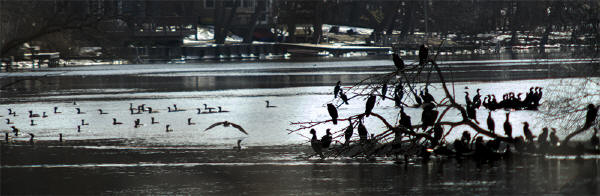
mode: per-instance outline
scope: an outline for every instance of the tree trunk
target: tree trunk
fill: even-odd
[[[215,1],[216,5],[215,10],[215,28],[214,33],[215,43],[218,44],[224,44],[227,34],[228,34],[231,22],[236,13],[238,4],[236,0],[233,0],[233,6],[230,10],[229,14],[227,18],[225,18],[225,9],[223,3],[223,1]]]
[[[261,9],[259,7],[260,3],[258,2],[256,2],[256,4],[254,8],[254,12],[251,17],[251,19],[249,23],[247,28],[248,30],[245,36],[244,35],[243,43],[251,43],[253,40],[254,31],[255,31],[258,21],[258,17],[262,14],[262,11],[258,11]]]
[[[294,23],[288,23],[287,26],[288,35],[288,39],[287,42],[291,43],[295,43],[296,41],[295,30],[296,32],[296,24]]]

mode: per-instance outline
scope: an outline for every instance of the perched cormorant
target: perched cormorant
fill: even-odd
[[[482,89],[478,89],[476,90],[477,94],[473,97],[473,103],[475,108],[479,108],[481,105],[482,104],[481,99],[480,90]]]
[[[333,95],[334,93],[334,98],[337,98],[339,92],[341,87],[341,85],[340,87],[341,81],[338,81],[335,87],[334,88]]]
[[[436,124],[433,129],[434,135],[434,146],[440,144],[441,140],[443,136],[443,128],[440,126],[442,125]]]
[[[411,117],[407,115],[404,111],[403,107],[402,106],[400,111],[401,113],[400,120],[400,125],[401,125],[405,128],[409,130],[413,130],[412,129]]]
[[[414,98],[417,104],[417,106],[421,106],[422,105],[422,101],[420,97],[418,95],[416,89],[412,92],[414,97]]]
[[[467,104],[466,110],[467,114],[467,116],[468,118],[473,120],[478,124],[480,123],[477,120],[476,115],[476,111],[475,107],[472,102],[471,104]]]
[[[242,140],[240,139],[238,139],[237,142],[237,146],[234,146],[233,149],[239,151],[242,149],[241,144]]]
[[[328,149],[332,141],[332,137],[330,131],[330,129],[326,129],[326,135],[322,136],[321,141],[323,149]]]
[[[433,126],[436,120],[439,113],[438,111],[432,109],[434,108],[433,104],[429,103],[428,104],[424,104],[424,106],[422,114],[422,124],[424,132],[429,126]]]
[[[344,133],[345,139],[345,144],[348,145],[353,134],[353,126],[351,120],[349,120],[349,125],[346,129]]]
[[[399,54],[395,53],[393,54],[392,55],[394,64],[397,69],[400,70],[404,69],[405,65],[403,61],[400,57]]]
[[[547,127],[545,127],[542,130],[542,134],[541,132],[539,136],[538,137],[538,141],[540,144],[544,144],[547,143],[548,135],[548,131],[549,131]]]
[[[598,111],[598,107],[594,106],[594,104],[589,104],[587,108],[586,120],[583,128],[584,130],[590,128],[596,119]]]
[[[321,158],[321,159],[325,158],[325,157],[322,152],[322,145],[321,141],[318,140],[316,135],[316,131],[313,129],[311,129],[310,132],[310,134],[312,134],[311,142],[311,146],[315,153],[319,155]]]
[[[492,117],[491,116],[491,112],[490,110],[488,116],[487,120],[487,124],[488,130],[489,130],[493,133],[495,133],[495,123]]]
[[[373,108],[374,108],[376,100],[376,97],[372,95],[371,94],[367,100],[365,110],[365,115],[368,117],[371,113]]]
[[[528,122],[523,122],[523,132],[528,142],[532,143],[534,138],[534,137],[530,129],[529,130],[529,126]]]
[[[343,92],[340,88],[340,98],[342,99],[343,103],[345,103],[346,105],[350,104],[348,102],[348,99],[345,93],[343,93]]]
[[[387,92],[387,88],[388,88],[387,86],[387,82],[384,82],[382,86],[382,93],[381,91],[382,95],[382,100],[385,100]]]
[[[512,126],[510,122],[509,121],[509,114],[511,113],[506,113],[506,119],[503,125],[505,134],[507,137],[512,139]]]
[[[363,143],[367,141],[368,133],[367,129],[366,128],[362,122],[362,120],[359,120],[358,131],[359,136],[360,138],[360,142]]]
[[[328,105],[327,103],[327,108],[330,116],[332,119],[333,124],[336,125],[337,123],[338,113],[336,108],[333,104],[329,103]]]
[[[465,94],[465,99],[467,107],[470,105],[471,105],[472,102],[469,96],[469,93],[468,92],[464,92]]]
[[[229,127],[230,125],[245,134],[248,135],[248,133],[240,126],[234,123],[228,122],[229,121],[225,121],[221,122],[218,122],[211,125],[207,128],[204,130],[206,131],[220,125],[223,125],[225,127]]]

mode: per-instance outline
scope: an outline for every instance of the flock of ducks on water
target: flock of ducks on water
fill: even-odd
[[[130,103],[129,108],[129,112],[131,115],[144,114],[152,114],[160,112],[144,104],[134,107],[133,103]],[[205,114],[224,113],[229,112],[221,106],[214,107],[210,107],[206,104],[203,104],[204,107],[200,108],[196,108],[197,112],[196,114]],[[221,122],[217,122],[204,129],[206,131],[218,126],[228,127],[232,127],[238,130],[244,134],[248,135],[247,131],[239,125],[228,121],[223,121]],[[49,117],[47,113],[43,111],[41,115],[36,113],[32,110],[29,110],[27,116],[30,120],[29,126],[36,126],[38,125],[35,120],[37,118],[45,118]],[[14,135],[15,138],[19,136],[20,130],[10,118],[6,118],[6,124],[10,125],[11,131]],[[167,107],[167,112],[182,112],[187,111],[186,109],[178,108],[176,104],[172,104],[174,105]],[[81,132],[83,127],[91,125],[84,119],[82,119],[80,124],[77,125],[77,132]],[[17,117],[19,116],[13,108],[8,108],[8,117]],[[133,128],[138,128],[144,125],[138,117],[133,123]],[[117,118],[112,118],[112,125],[115,126],[123,125],[125,123],[117,121]],[[75,114],[87,114],[79,106],[75,108]],[[5,143],[9,143],[11,138],[9,132],[10,131],[5,131]],[[53,115],[59,115],[62,113],[56,105],[53,109]],[[174,132],[170,124],[165,124],[165,132]],[[33,133],[28,133],[30,137],[28,142],[33,145],[35,136]],[[278,106],[271,105],[270,101],[265,101],[266,105],[265,108],[273,108]],[[242,140],[238,140],[234,149],[240,150],[242,148],[240,144]],[[99,115],[106,115],[110,114],[101,109],[97,109]],[[159,124],[160,122],[155,119],[155,117],[151,117],[151,121],[150,124]],[[192,122],[192,118],[188,118],[186,124],[191,126],[197,123]],[[59,132],[59,142],[63,142],[63,134]],[[72,105],[78,105],[75,101]]]
[[[550,133],[547,127],[543,129],[541,134],[534,136],[529,128],[529,122],[522,122],[524,136],[514,137],[512,133],[513,128],[509,118],[511,111],[524,109],[531,110],[537,110],[543,95],[542,87],[531,87],[524,99],[520,98],[523,93],[516,94],[512,92],[504,94],[502,100],[498,103],[494,95],[488,95],[481,101],[480,89],[476,89],[476,95],[471,99],[468,92],[465,92],[465,97],[467,118],[479,124],[476,117],[476,110],[482,106],[489,110],[486,122],[488,130],[495,134],[495,122],[492,116],[492,110],[503,109],[507,111],[505,120],[503,124],[504,134],[512,143],[518,151],[535,150],[534,140],[537,136],[537,146],[545,148],[549,146],[560,146],[559,139],[554,128]],[[426,134],[432,137],[431,146],[441,146],[444,132],[442,127],[436,123],[439,113],[435,108],[437,103],[432,95],[428,92],[427,88],[418,95],[416,90],[412,92],[416,103],[413,107],[422,107],[422,125],[414,128],[409,117],[404,111],[405,104],[401,102],[403,92],[397,88],[394,93],[393,99],[400,110],[399,127],[415,133],[420,128]],[[365,112],[359,115],[354,123],[348,118],[349,124],[343,134],[345,141],[342,146],[348,146],[356,125],[358,130],[359,144],[377,142],[373,133],[368,139],[369,134],[363,123],[363,119],[371,114],[377,98],[381,97],[382,101],[386,99],[387,93],[387,84],[382,84],[380,95],[376,91],[368,96],[365,106]],[[477,152],[481,154],[486,154],[499,151],[499,145],[502,141],[498,139],[493,139],[485,143],[482,136],[471,139],[470,132],[464,131],[462,137],[454,141],[452,153],[462,154],[472,152]],[[323,152],[330,148],[332,136],[328,128],[326,134],[319,140],[314,129],[310,129],[311,146],[316,154],[324,158]],[[589,129],[595,120],[598,112],[598,107],[589,104],[583,129]],[[338,81],[333,91],[334,99],[340,98],[343,104],[348,104],[348,100],[340,85],[342,81]],[[332,122],[335,126],[338,122],[337,107],[330,102],[327,107]],[[599,144],[598,131],[595,127],[590,141],[592,146],[597,150]],[[401,138],[401,132],[393,130],[397,138]],[[445,147],[446,153],[452,151]]]

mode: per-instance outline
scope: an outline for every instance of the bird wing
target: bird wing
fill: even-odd
[[[207,128],[204,130],[206,131],[215,127],[221,125],[225,124],[225,122],[219,122],[215,123],[211,125]]]
[[[242,132],[243,133],[247,135],[249,134],[240,126],[236,124],[232,123],[229,124],[234,127],[235,128],[236,128]]]

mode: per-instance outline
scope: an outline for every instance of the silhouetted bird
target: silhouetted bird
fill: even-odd
[[[107,114],[109,113],[102,112],[104,111],[102,109],[98,109],[100,115]]]
[[[480,123],[477,120],[476,115],[476,111],[475,106],[471,103],[472,104],[468,104],[466,108],[467,116],[469,118],[473,120],[478,124]]]
[[[16,137],[17,135],[18,137],[18,135],[20,131],[19,129],[14,126],[11,126],[12,131]]]
[[[62,113],[57,111],[58,109],[58,107],[54,107],[54,112],[55,114]]]
[[[34,139],[35,135],[33,133],[29,133],[30,137],[29,142],[30,144],[34,144]]]
[[[239,151],[242,149],[241,143],[242,141],[243,140],[239,139],[237,141],[237,146],[234,146],[233,149]]]
[[[81,123],[82,126],[89,125],[89,123],[86,123],[84,119],[83,120],[82,118]]]
[[[557,135],[556,134],[556,129],[554,128],[552,128],[552,132],[550,134],[550,138],[549,136],[551,144],[551,145],[556,146],[559,144],[559,139]]]
[[[534,139],[534,137],[530,129],[529,128],[529,124],[527,122],[523,122],[523,132],[528,142],[532,143]]]
[[[14,122],[10,121],[10,120],[8,117],[6,120],[6,124],[14,124]]]
[[[38,124],[35,124],[34,120],[31,120],[30,126],[34,126]]]
[[[424,106],[422,114],[422,121],[423,129],[425,132],[429,126],[433,126],[437,118],[439,112],[435,110],[433,110],[434,105],[430,103],[428,104],[424,104]]]
[[[267,108],[278,107],[276,106],[270,105],[270,103],[268,100],[264,102],[266,102],[266,108]]]
[[[341,87],[341,85],[340,87],[341,81],[338,81],[335,87],[334,88],[333,95],[334,93],[334,98],[337,98],[339,92]]]
[[[81,126],[79,124],[77,127],[77,131],[78,133],[81,132]]]
[[[77,112],[77,114],[85,114],[85,112],[81,112],[80,108],[76,108]]]
[[[321,159],[325,158],[322,152],[322,145],[321,141],[318,140],[316,135],[316,131],[313,129],[311,129],[310,132],[312,135],[311,142],[311,146],[315,153],[319,155]]]
[[[421,99],[417,94],[416,88],[412,93],[413,93],[414,98],[417,104],[417,106],[421,106],[422,105],[422,101]]]
[[[489,111],[488,118],[487,117],[487,122],[488,130],[489,130],[493,133],[495,133],[495,123],[492,117],[491,116],[491,111]]]
[[[47,118],[48,116],[45,111],[44,113],[43,111],[42,118]]]
[[[506,119],[503,125],[505,134],[507,137],[512,139],[512,126],[510,122],[509,121],[509,114],[511,113],[506,113]]]
[[[61,133],[59,133],[59,142],[61,142],[62,144],[63,140],[63,134]]]
[[[363,143],[367,141],[368,133],[367,129],[366,128],[362,122],[362,120],[359,120],[358,131],[359,136],[360,138],[360,142]]]
[[[401,107],[401,111],[400,109],[401,114],[399,122],[401,126],[402,126],[407,129],[412,131],[412,128],[411,117],[407,115],[404,111],[403,107]]]
[[[34,114],[33,111],[29,110],[28,113],[29,111],[29,118],[37,117],[41,117],[40,116],[39,114]]]
[[[365,110],[365,115],[368,117],[371,113],[373,108],[374,108],[376,100],[376,97],[372,95],[371,94],[367,100]]]
[[[230,112],[226,110],[223,110],[221,106],[216,107],[218,108],[218,112],[221,113],[226,112]]]
[[[333,104],[329,103],[328,105],[327,103],[327,108],[330,116],[332,119],[333,124],[336,125],[337,123],[338,113],[336,108]]]
[[[332,137],[330,131],[330,129],[326,129],[326,135],[322,136],[321,141],[323,149],[328,149],[332,141]]]
[[[435,101],[434,97],[429,93],[428,88],[425,88],[424,95],[422,96],[423,100],[423,103],[434,103]],[[423,91],[422,92],[423,94]]]
[[[589,104],[587,108],[586,120],[583,128],[584,130],[590,128],[596,119],[598,111],[598,108],[593,105],[594,104]]]
[[[475,108],[479,108],[480,107],[482,103],[481,100],[481,96],[479,92],[482,89],[478,89],[476,90],[477,94],[473,97],[473,105]]]
[[[542,134],[541,132],[539,136],[538,137],[538,143],[543,144],[547,143],[548,135],[549,130],[547,129],[549,128],[545,127],[542,130]]]
[[[385,100],[386,97],[385,97],[387,93],[387,87],[388,89],[387,84],[387,82],[384,82],[382,86],[381,92],[382,94],[382,100]]]
[[[468,92],[464,92],[465,94],[465,101],[468,108],[469,104],[470,106],[472,102],[469,96],[469,93]]]
[[[241,126],[234,123],[228,122],[229,121],[224,121],[222,122],[218,122],[211,125],[207,128],[204,130],[206,131],[220,125],[223,125],[225,127],[229,127],[230,125],[235,128],[239,130],[241,132],[247,135],[249,134],[241,127]]]
[[[157,121],[156,122],[154,117],[151,117],[151,124],[156,124],[160,123]]]
[[[340,97],[345,104],[348,105],[349,103],[348,104],[348,99],[345,93],[343,93],[343,92],[340,88]]]
[[[191,122],[192,118],[188,118],[187,120],[187,124],[190,125],[195,125],[196,123]]]
[[[436,124],[433,129],[434,135],[433,140],[434,138],[434,146],[440,144],[441,140],[443,136],[443,128],[440,126],[442,125]]]
[[[113,125],[118,125],[122,124],[122,122],[118,122],[116,118],[113,118]]]
[[[403,61],[400,57],[399,54],[395,53],[393,54],[392,55],[394,64],[397,69],[400,70],[404,69],[405,65]]]
[[[166,126],[166,132],[171,132],[174,130],[169,128],[170,126],[168,123]]]
[[[348,145],[353,134],[353,126],[351,120],[349,120],[349,125],[346,129],[344,133],[345,139],[345,144]]]
[[[8,143],[9,141],[9,133],[7,132],[5,132],[5,143]]]
[[[428,57],[428,49],[425,45],[421,45],[419,51],[419,65],[423,66],[423,65],[427,63]]]

